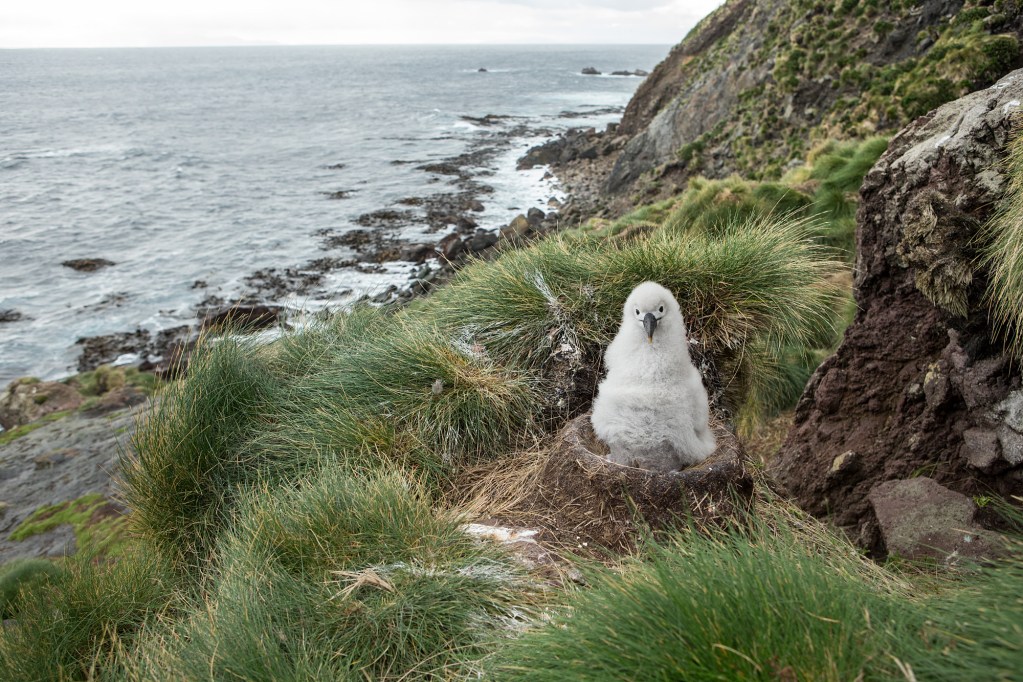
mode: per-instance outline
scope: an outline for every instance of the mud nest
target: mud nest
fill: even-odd
[[[607,447],[595,437],[588,412],[573,419],[560,431],[551,447],[533,455],[529,474],[494,486],[495,478],[509,478],[508,472],[490,471],[478,480],[477,491],[505,487],[508,494],[516,496],[515,502],[488,516],[485,505],[479,510],[493,521],[515,526],[526,526],[540,530],[539,539],[549,546],[587,554],[607,550],[617,554],[630,551],[647,529],[657,532],[681,524],[713,525],[746,513],[753,499],[753,481],[744,451],[737,438],[721,425],[712,425],[719,448],[704,462],[677,472],[659,473],[609,462],[604,456]],[[500,499],[489,492],[490,501],[500,505]]]

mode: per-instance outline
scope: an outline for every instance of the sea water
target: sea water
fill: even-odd
[[[650,70],[667,54],[668,46],[417,46],[413,47],[327,46],[136,49],[0,50],[0,310],[16,309],[22,319],[0,324],[0,387],[18,376],[60,377],[74,372],[77,338],[143,328],[152,332],[193,321],[195,305],[211,292],[228,300],[244,289],[244,279],[260,268],[297,266],[316,257],[345,255],[323,250],[323,234],[355,229],[358,215],[395,206],[401,198],[455,191],[451,180],[418,167],[459,155],[496,131],[470,120],[488,115],[507,116],[497,127],[518,126],[510,146],[472,171],[495,192],[481,197],[486,210],[475,217],[482,227],[496,228],[533,206],[544,207],[560,190],[541,168],[517,172],[514,160],[550,134],[574,126],[602,126],[617,119],[641,78],[581,75],[581,68]],[[410,264],[398,262],[369,273],[353,267],[333,273],[315,300],[278,301],[294,308],[339,302],[407,280]],[[102,257],[116,264],[87,274],[60,265],[64,260]],[[426,232],[425,224],[406,227],[410,240]],[[331,200],[332,192],[344,192],[344,200]]]

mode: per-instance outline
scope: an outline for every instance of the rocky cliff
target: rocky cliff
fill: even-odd
[[[635,201],[676,193],[693,174],[719,178],[735,173],[754,179],[776,176],[821,140],[859,137],[896,130],[939,105],[990,83],[1021,63],[1019,40],[1023,32],[1023,17],[1016,2],[944,0],[880,3],[873,0],[730,0],[700,23],[649,76],[633,97],[618,128],[571,139],[568,152],[561,150],[559,173],[586,208],[611,206],[616,213]]]
[[[982,507],[991,496],[1023,495],[1023,392],[1020,369],[993,328],[985,291],[991,273],[979,250],[987,238],[985,228],[1007,182],[1003,161],[1023,97],[1023,72],[1014,70],[991,87],[945,105],[918,119],[896,136],[862,184],[857,230],[855,292],[858,313],[837,352],[817,369],[797,407],[794,426],[769,472],[807,511],[831,518],[876,554],[926,555],[941,559],[976,551],[984,532],[975,523],[993,520]]]

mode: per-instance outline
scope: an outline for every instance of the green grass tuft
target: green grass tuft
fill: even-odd
[[[1010,353],[1018,360],[1023,359],[1023,307],[1019,304],[1023,297],[1023,136],[1018,131],[1009,145],[1009,152],[1006,162],[1007,187],[994,218],[988,224],[986,230],[986,241],[983,248],[983,261],[989,272],[987,295],[996,332],[1003,338]]]
[[[263,464],[244,447],[246,438],[265,427],[264,415],[276,397],[278,383],[251,343],[232,338],[204,345],[193,356],[186,379],[168,386],[152,410],[143,419],[131,440],[135,454],[122,456],[123,495],[131,512],[132,527],[175,565],[182,568],[205,564],[218,532],[228,520],[232,502],[241,487],[257,479]]]
[[[22,600],[22,591],[36,589],[41,585],[60,575],[63,569],[52,561],[45,559],[24,557],[11,560],[0,566],[0,619],[16,618],[21,606]]]
[[[677,535],[671,543],[650,548],[643,560],[626,567],[621,574],[609,572],[594,578],[594,586],[578,595],[553,623],[534,629],[497,653],[493,666],[498,680],[541,680],[674,679],[697,680],[783,679],[854,680],[865,671],[894,668],[884,656],[892,638],[914,625],[919,611],[896,599],[905,596],[904,586],[875,568],[837,537],[794,530],[793,520],[767,510],[768,518],[751,520],[751,526],[709,536],[695,531]]]
[[[529,590],[509,560],[461,532],[455,520],[433,510],[426,490],[412,482],[407,472],[379,473],[366,478],[328,467],[292,490],[253,493],[242,506],[237,526],[225,537],[216,585],[204,607],[182,623],[158,633],[139,649],[134,677],[141,679],[198,678],[262,680],[301,679],[393,679],[451,677],[466,674],[516,615],[511,605],[527,603]]]
[[[119,668],[117,657],[121,647],[132,640],[145,625],[161,617],[174,602],[175,583],[166,566],[151,553],[140,552],[127,560],[97,564],[84,557],[68,559],[65,571],[32,585],[21,593],[21,602],[15,627],[5,627],[0,635],[0,680],[52,680],[57,681],[94,679]]]

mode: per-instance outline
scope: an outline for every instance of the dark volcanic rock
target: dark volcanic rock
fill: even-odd
[[[990,216],[1005,183],[1000,164],[1023,93],[1023,71],[1015,71],[991,87],[942,106],[900,132],[864,180],[858,217],[855,295],[859,311],[839,350],[814,373],[797,407],[794,425],[770,472],[803,507],[816,515],[829,515],[863,545],[882,554],[883,544],[869,495],[881,482],[912,477],[921,470],[941,485],[964,495],[1023,494],[1023,393],[1019,369],[1002,352],[1003,346],[993,333],[983,295],[986,273],[977,258],[978,229]]]
[[[87,258],[83,259],[74,259],[61,262],[63,266],[82,272],[92,272],[108,266],[112,266],[116,264],[112,261],[102,258]]]
[[[334,200],[341,200],[349,198],[352,193],[352,190],[336,190],[334,191],[325,191],[321,193],[329,199]]]
[[[355,222],[360,225],[365,227],[380,228],[397,228],[409,226],[416,222],[416,214],[411,211],[403,211],[391,209],[383,209],[362,215],[356,218]]]
[[[82,348],[78,359],[77,368],[79,372],[90,371],[103,364],[110,364],[120,356],[128,354],[143,354],[150,344],[151,336],[149,331],[138,327],[134,332],[125,332],[77,339],[75,343]]]
[[[234,331],[251,331],[268,328],[277,325],[283,313],[283,309],[279,306],[257,304],[259,305],[235,305],[225,309],[210,311],[205,314],[201,324],[201,330],[221,330],[230,329]]]
[[[19,311],[12,309],[0,309],[0,323],[7,323],[19,321],[27,318]]]
[[[582,75],[599,75],[602,73],[594,67],[586,67],[581,70]]]

